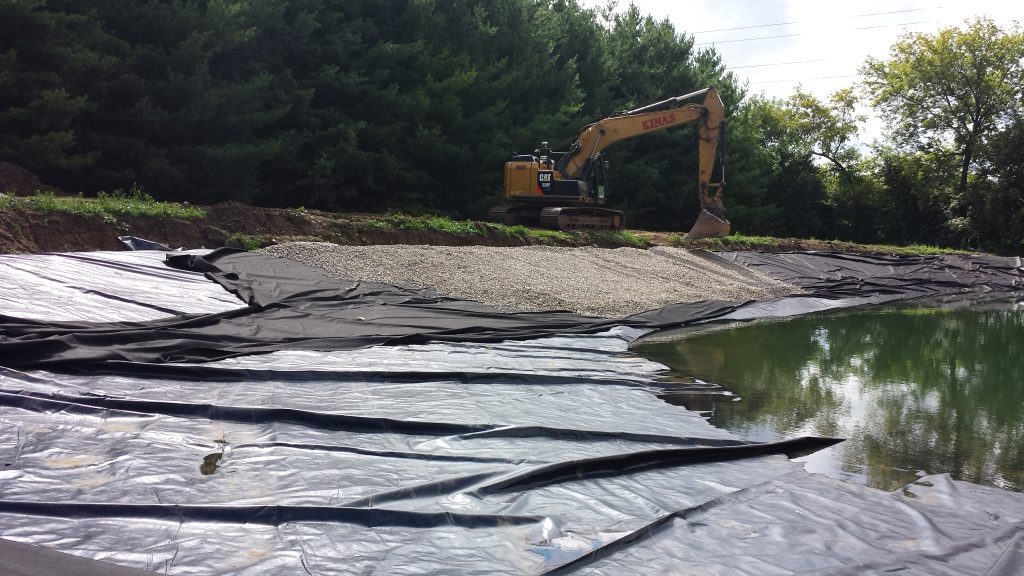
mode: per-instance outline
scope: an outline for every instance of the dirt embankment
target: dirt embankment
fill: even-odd
[[[656,232],[633,230],[623,234],[605,233],[564,233],[510,228],[483,223],[457,222],[442,218],[416,218],[405,215],[333,213],[312,210],[263,208],[232,202],[205,207],[205,217],[191,219],[166,217],[95,214],[96,210],[76,210],[38,209],[36,204],[18,196],[30,196],[43,192],[65,199],[55,187],[48,185],[26,170],[8,162],[0,161],[0,253],[22,253],[115,250],[124,249],[118,236],[133,236],[177,248],[210,248],[229,246],[251,250],[288,242],[328,242],[346,246],[402,244],[446,246],[480,246],[503,247],[528,246],[600,247],[604,248],[668,246],[716,251],[731,250],[771,251],[831,251],[868,254],[893,253],[890,247],[855,244],[846,242],[776,238],[730,237],[726,239],[682,240],[682,233]]]
[[[478,226],[471,232],[438,229],[417,225],[417,220],[409,217],[389,220],[381,215],[357,214],[339,214],[309,210],[263,208],[232,202],[205,207],[206,217],[196,219],[138,216],[86,215],[60,210],[40,210],[25,202],[0,202],[0,253],[117,250],[122,248],[118,236],[134,236],[170,246],[189,248],[232,246],[251,249],[292,241],[323,241],[346,245],[408,244],[514,246],[537,244],[558,245],[626,245],[612,238],[566,238],[512,234],[490,227]],[[30,196],[44,191],[60,196],[60,190],[43,182],[32,173],[14,164],[0,161],[0,195]]]
[[[0,192],[12,193],[19,196],[30,195],[40,191],[56,191],[55,188],[44,183],[35,175],[21,167],[10,162],[0,161]]]
[[[206,217],[196,219],[132,216],[88,216],[52,211],[40,211],[24,208],[0,209],[0,253],[18,253],[107,250],[122,249],[118,236],[135,236],[177,248],[190,248],[232,246],[252,249],[292,241],[320,241],[346,245],[413,244],[459,246],[468,245],[496,246],[555,245],[571,246],[592,245],[615,247],[629,245],[628,241],[609,235],[583,235],[576,237],[541,236],[508,233],[491,227],[479,226],[472,232],[449,231],[402,225],[417,221],[406,216],[399,224],[390,223],[387,216],[363,214],[338,214],[306,210],[263,208],[230,202],[206,207]]]

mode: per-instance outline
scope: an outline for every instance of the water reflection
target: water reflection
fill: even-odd
[[[1024,310],[1018,305],[1003,303],[982,308],[884,308],[799,317],[782,322],[762,323],[698,335],[677,342],[641,345],[636,351],[685,374],[720,384],[736,395],[667,394],[666,400],[709,413],[711,422],[753,440],[771,440],[801,435],[840,436],[848,441],[803,459],[808,469],[890,490],[914,480],[917,472],[949,472],[956,478],[1024,492]]]

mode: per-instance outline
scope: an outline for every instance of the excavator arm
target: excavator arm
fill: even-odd
[[[710,88],[669,99],[604,119],[585,127],[568,152],[559,159],[556,168],[563,179],[582,179],[587,175],[603,150],[620,141],[654,132],[698,122],[698,189],[701,211],[697,221],[691,229],[688,238],[718,237],[729,234],[730,224],[725,217],[722,199],[724,184],[724,157],[722,161],[722,173],[718,182],[712,182],[712,174],[718,148],[724,137],[724,106],[716,90]],[[700,96],[704,98],[700,104],[683,104]]]

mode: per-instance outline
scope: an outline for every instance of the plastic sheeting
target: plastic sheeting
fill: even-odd
[[[694,325],[710,322],[725,324],[729,322],[784,317],[836,309],[911,300],[943,301],[951,299],[970,299],[1024,291],[1024,267],[1019,257],[1004,257],[981,255],[865,255],[823,252],[771,253],[739,252],[726,252],[719,255],[729,260],[754,269],[770,277],[803,288],[802,293],[755,302],[748,302],[713,318],[682,323],[677,328],[670,326],[647,337],[651,340],[670,340],[686,336]]]
[[[863,297],[867,295],[895,296],[908,298],[971,292],[999,292],[1024,290],[1024,265],[1019,257],[1004,257],[984,255],[867,255],[825,252],[771,253],[739,252],[725,252],[721,256],[759,271],[772,277],[804,288],[810,291],[836,297]]]
[[[661,366],[628,354],[626,348],[643,330],[605,326],[595,333],[490,341],[433,342],[329,351],[290,349],[202,362],[164,363],[165,372],[119,359],[114,370],[56,371],[12,367],[19,359],[0,355],[0,537],[137,569],[174,574],[473,574],[804,573],[1019,574],[1024,566],[1024,504],[1020,495],[931,476],[892,494],[809,474],[787,458],[829,444],[830,439],[798,439],[776,444],[751,444],[713,427],[697,414],[662,402],[651,392],[690,384],[660,382]],[[66,318],[77,331],[88,321],[166,322],[187,315],[239,314],[239,302],[197,272],[163,267],[163,253],[0,256],[0,314],[50,323]],[[67,573],[67,557],[40,553],[29,574]],[[12,566],[5,547],[0,544],[0,569]],[[76,308],[69,298],[78,293],[89,306]],[[670,309],[647,316],[679,318]],[[588,330],[598,330],[595,319],[581,319]],[[49,316],[38,301],[53,301]]]
[[[219,313],[177,315],[141,322],[80,322],[24,319],[0,314],[0,354],[8,356],[8,366],[80,371],[93,370],[154,370],[153,364],[211,361],[240,355],[290,349],[343,350],[384,344],[399,345],[435,341],[481,342],[530,339],[557,334],[599,332],[617,325],[657,328],[713,318],[737,309],[738,303],[706,302],[679,304],[613,321],[563,312],[506,313],[474,302],[445,297],[429,291],[415,291],[382,284],[334,280],[313,269],[293,261],[222,248],[208,255],[184,254],[167,256],[168,265],[188,271],[201,272],[247,303],[247,307]]]

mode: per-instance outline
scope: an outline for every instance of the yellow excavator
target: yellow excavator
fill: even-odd
[[[618,230],[623,228],[625,215],[621,212],[605,208],[607,164],[602,153],[606,148],[619,141],[691,123],[698,123],[698,190],[701,212],[686,238],[704,238],[726,236],[730,231],[730,223],[725,217],[722,200],[724,185],[724,153],[720,161],[721,174],[717,182],[711,182],[717,151],[724,143],[724,106],[716,90],[710,87],[705,89],[666,100],[608,117],[585,127],[567,152],[553,152],[545,141],[533,154],[515,156],[505,164],[504,189],[506,204],[490,209],[489,220],[511,225],[522,224],[562,230]],[[700,103],[686,103],[701,97]]]

